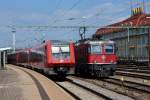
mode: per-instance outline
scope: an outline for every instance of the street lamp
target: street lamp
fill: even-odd
[[[12,35],[13,41],[12,39],[13,43],[12,45],[13,47],[13,52],[15,52],[15,48],[16,36],[15,37],[16,29],[14,28],[12,28],[12,33],[13,37]]]

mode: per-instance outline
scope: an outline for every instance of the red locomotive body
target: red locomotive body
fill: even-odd
[[[114,74],[116,67],[117,58],[115,52],[115,43],[112,41],[93,40],[81,40],[83,41],[79,41],[76,45],[76,51],[75,49],[76,55],[76,62],[77,62],[76,66],[76,70],[77,74],[84,74],[89,75],[89,74],[93,76],[102,77],[107,77],[113,75],[115,75]]]
[[[55,40],[51,40],[44,43],[39,46],[34,47],[29,49],[22,50],[15,53],[9,54],[8,57],[8,62],[15,64],[20,64],[25,66],[29,66],[37,69],[42,70],[46,73],[47,73],[51,75],[61,74],[65,75],[70,74],[74,74],[75,66],[75,61],[74,48],[74,44],[72,42],[68,42]]]

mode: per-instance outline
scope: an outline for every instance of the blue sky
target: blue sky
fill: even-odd
[[[11,25],[16,25],[20,26],[25,25],[25,26],[32,25],[47,25],[64,26],[68,26],[73,25],[71,26],[88,25],[102,26],[107,25],[128,18],[130,15],[130,8],[129,1],[131,0],[0,0],[0,36],[1,34],[0,41],[0,47],[12,46],[12,36],[11,29],[6,27],[6,26]],[[18,28],[17,30],[16,28],[16,47],[21,48],[31,46],[38,43],[39,42],[44,39],[58,39],[69,40],[73,40],[75,41],[79,39],[78,30],[76,29],[50,29],[46,31],[33,30],[29,29],[22,29]],[[86,37],[90,37],[97,30],[95,29],[88,29],[86,36]],[[149,4],[149,0],[145,0],[147,4],[148,2]],[[71,18],[74,18],[74,20],[67,20]],[[147,7],[146,12],[150,11]],[[138,0],[134,0],[132,1],[136,1]]]

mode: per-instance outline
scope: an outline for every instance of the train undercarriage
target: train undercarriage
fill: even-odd
[[[98,64],[81,64],[83,65],[78,65],[76,68],[76,74],[81,75],[87,76],[91,75],[89,76],[100,77],[106,77],[113,76],[115,74],[116,66],[115,64],[102,64],[104,65]]]

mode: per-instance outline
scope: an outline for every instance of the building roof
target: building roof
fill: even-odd
[[[0,52],[1,51],[11,50],[13,48],[9,47],[5,47],[7,48],[0,48]]]
[[[116,27],[121,27],[128,26],[133,27],[146,26],[150,25],[150,14],[146,14],[142,13],[143,14],[139,14],[133,15],[130,17],[120,22],[115,23],[107,26],[103,28],[98,29],[94,35],[95,36],[97,36],[105,34],[109,34],[110,33],[122,31],[124,29],[119,28],[115,28]],[[113,28],[110,27],[115,27]]]

